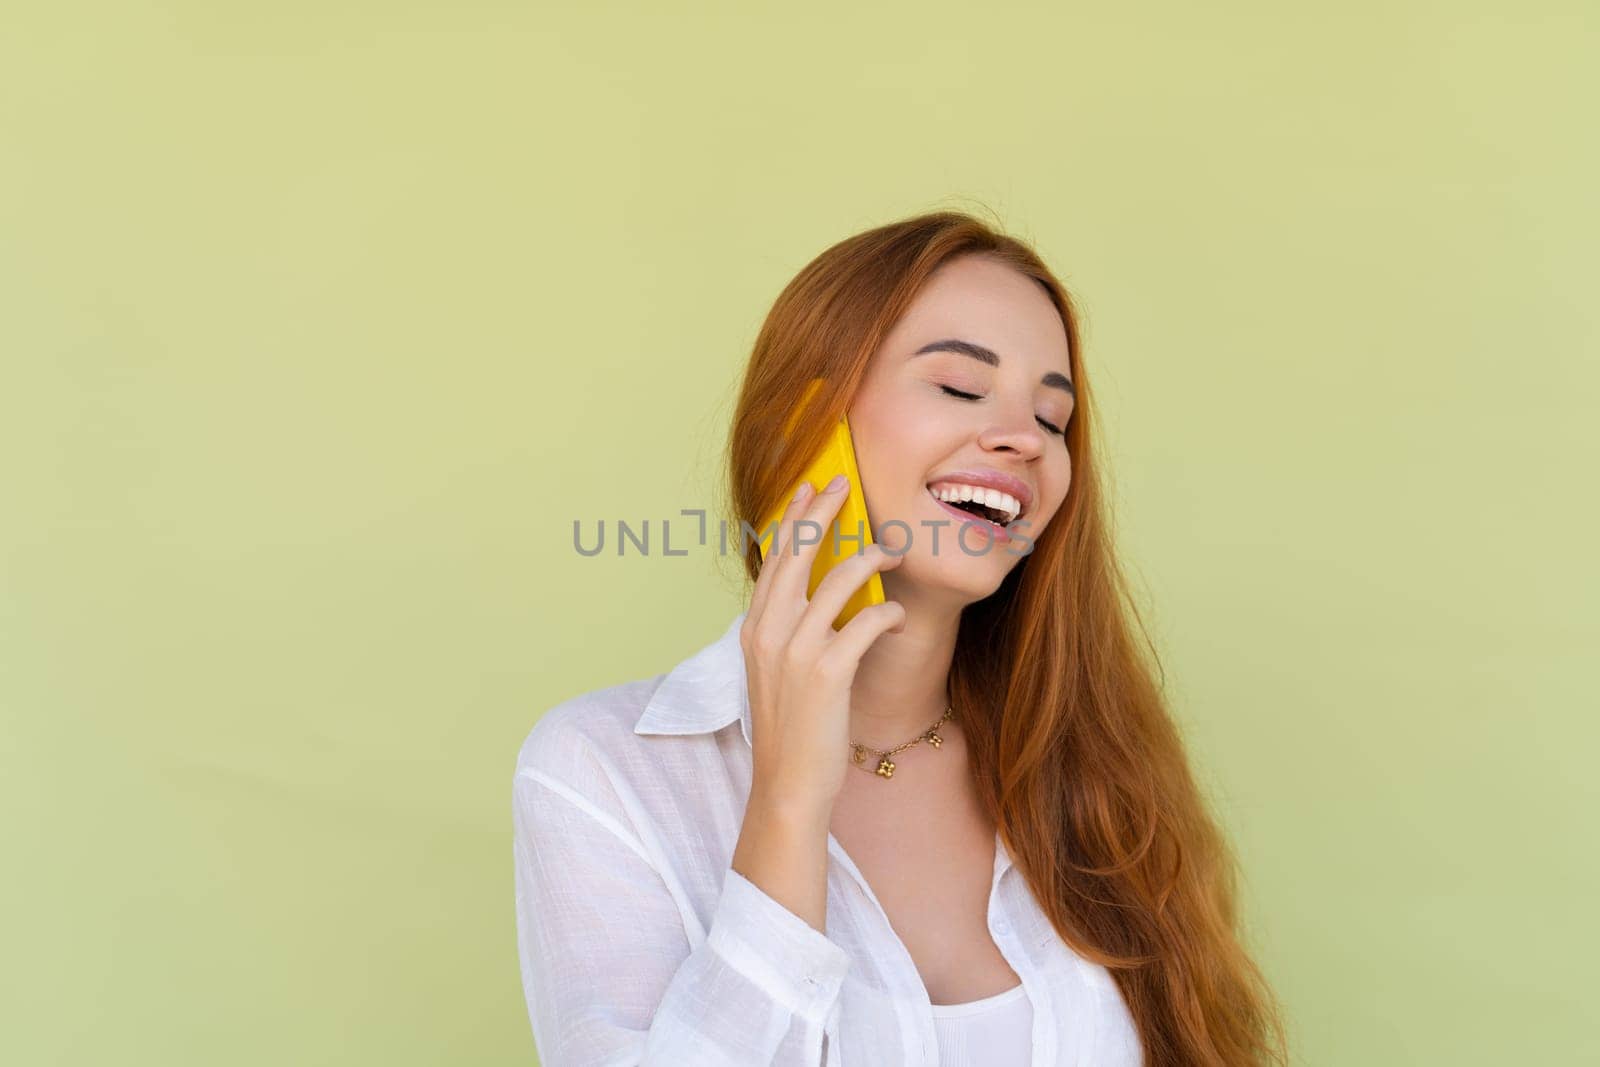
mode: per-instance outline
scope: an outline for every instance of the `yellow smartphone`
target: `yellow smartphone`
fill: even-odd
[[[874,543],[847,419],[842,413],[827,441],[802,474],[819,494],[836,474],[844,473],[849,479],[848,496],[838,511],[833,526],[824,530],[818,543],[809,579],[807,596],[814,594],[825,575],[848,554],[858,554]],[[865,607],[886,602],[880,575],[874,570],[867,581],[854,592],[832,625],[836,632]],[[791,485],[778,504],[757,527],[758,543],[764,559],[769,555],[776,536],[776,528],[799,486],[798,481]],[[824,384],[822,378],[812,380],[786,423],[784,434],[789,435],[818,389]],[[771,538],[764,536],[769,527],[773,530]]]

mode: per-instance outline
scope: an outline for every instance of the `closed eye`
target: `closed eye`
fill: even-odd
[[[947,394],[967,401],[982,399],[979,395],[964,392],[945,385],[940,385],[941,390]],[[1064,436],[1064,430],[1040,418],[1036,417],[1037,421],[1049,432],[1057,436]]]

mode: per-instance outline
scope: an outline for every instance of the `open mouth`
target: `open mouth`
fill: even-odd
[[[1022,509],[1020,502],[1007,494],[962,486],[954,487],[940,486],[927,489],[933,498],[948,507],[1003,528],[1007,526],[1017,518]]]

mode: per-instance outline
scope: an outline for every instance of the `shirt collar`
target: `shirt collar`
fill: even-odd
[[[674,667],[656,688],[634,728],[634,734],[684,735],[713,732],[737,720],[746,745],[752,744],[744,658],[738,634],[747,612],[741,612],[731,622],[720,637]]]

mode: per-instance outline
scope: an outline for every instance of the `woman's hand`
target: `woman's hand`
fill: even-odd
[[[891,569],[902,559],[874,544],[834,565],[808,600],[809,579],[818,545],[827,542],[835,516],[848,494],[848,478],[817,496],[807,482],[779,520],[772,548],[764,560],[739,638],[745,659],[752,720],[753,770],[751,804],[826,824],[848,769],[851,688],[862,655],[883,632],[902,630],[906,617],[904,606],[894,600],[864,608],[837,632],[831,626],[847,602],[875,571]],[[823,529],[823,541],[792,548],[796,523],[804,518]]]

